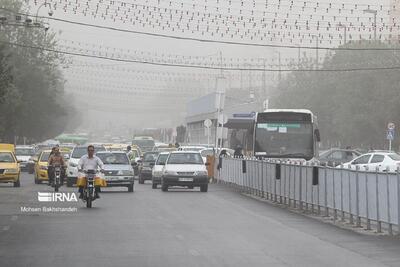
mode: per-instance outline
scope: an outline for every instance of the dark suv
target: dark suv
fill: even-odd
[[[321,154],[318,159],[321,165],[326,165],[331,167],[335,167],[341,164],[341,163],[345,163],[350,161],[362,154],[361,153],[355,150],[345,149],[334,148],[329,150],[322,153]]]
[[[144,184],[145,180],[152,180],[152,169],[158,156],[159,152],[147,152],[145,153],[144,154],[142,160],[139,166],[139,184]]]

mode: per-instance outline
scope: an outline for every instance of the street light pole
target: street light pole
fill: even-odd
[[[373,14],[374,16],[374,25],[373,23],[374,31],[374,39],[376,42],[377,38],[377,10],[369,9],[365,9],[364,12],[365,13]]]

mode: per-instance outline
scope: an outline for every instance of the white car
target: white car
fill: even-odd
[[[206,149],[206,147],[202,146],[193,146],[189,145],[187,146],[181,146],[177,149],[180,151],[200,151]]]
[[[80,159],[83,155],[87,154],[87,146],[85,145],[81,145],[74,147],[74,148],[71,153],[68,163],[66,173],[67,178],[66,181],[67,187],[72,187],[76,182],[78,175],[78,163]],[[95,152],[104,151],[105,151],[105,147],[101,146],[95,145]]]
[[[160,152],[155,162],[155,164],[152,169],[152,187],[153,189],[157,189],[158,184],[161,184],[161,179],[164,167],[167,159],[170,153],[171,152]]]
[[[168,191],[168,187],[175,186],[187,187],[191,189],[195,187],[200,187],[201,192],[208,192],[208,174],[206,166],[200,153],[195,151],[175,151],[170,153],[167,160],[163,170],[161,181],[161,187],[164,192]]]
[[[400,166],[400,155],[396,153],[392,152],[375,152],[371,153],[364,154],[358,157],[347,163],[343,164],[343,168],[350,168],[356,170],[358,166],[360,170],[365,171],[375,171],[378,169],[379,172],[386,172],[387,170],[390,172],[395,172]],[[339,169],[342,166],[338,166]]]
[[[107,187],[127,187],[129,192],[133,192],[134,188],[134,172],[129,159],[125,151],[101,151],[95,154],[101,159],[104,164],[104,177],[107,182]]]
[[[23,146],[17,145],[15,149],[15,152],[17,160],[20,162],[20,167],[21,171],[26,171],[28,168],[28,164],[30,160],[31,157],[35,154],[35,150],[33,146]]]

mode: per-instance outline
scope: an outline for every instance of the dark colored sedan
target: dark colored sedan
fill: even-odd
[[[145,184],[143,183],[147,180],[152,180],[152,169],[158,156],[159,152],[148,152],[144,153],[142,161],[139,167],[139,184]]]
[[[349,162],[360,155],[361,155],[361,153],[355,150],[345,149],[331,149],[329,150],[324,152],[319,156],[319,160],[321,165],[326,165],[331,167],[335,167],[343,163]]]

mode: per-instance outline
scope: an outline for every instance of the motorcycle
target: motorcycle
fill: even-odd
[[[86,185],[83,190],[83,201],[86,202],[86,206],[87,208],[91,208],[92,206],[92,202],[96,199],[95,196],[95,186],[94,184],[96,176],[96,171],[94,170],[86,170],[88,171],[84,171],[86,178]]]
[[[59,190],[60,185],[61,187],[61,180],[62,170],[60,166],[55,166],[54,169],[54,182],[53,180],[55,192],[58,192]]]

